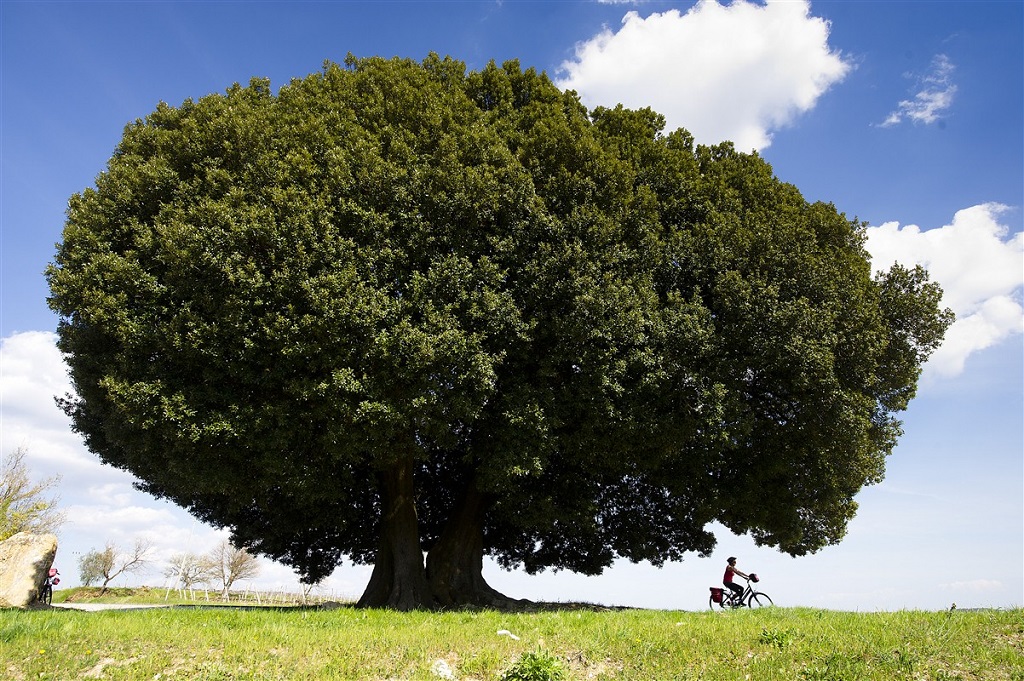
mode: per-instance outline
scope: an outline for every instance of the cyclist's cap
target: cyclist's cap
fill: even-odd
[[[729,564],[736,562],[737,558],[735,557],[730,557],[726,559]]]

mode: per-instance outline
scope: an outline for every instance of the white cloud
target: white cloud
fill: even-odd
[[[958,87],[951,81],[955,67],[946,55],[940,54],[933,58],[930,72],[922,77],[906,74],[910,78],[917,80],[918,90],[913,99],[900,101],[897,108],[881,123],[879,127],[891,127],[899,124],[906,120],[916,123],[930,124],[936,122],[952,105]]]
[[[3,378],[0,388],[0,401],[6,413],[16,412],[50,428],[66,429],[66,417],[55,405],[54,396],[66,394],[71,388],[59,351],[55,345],[56,335],[49,332],[31,331],[13,335],[0,341],[0,374]]]
[[[105,529],[126,536],[130,536],[137,532],[150,532],[163,529],[174,524],[175,519],[168,508],[137,505],[137,495],[124,495],[114,499],[93,499],[93,504],[71,506],[67,509],[73,517],[73,522],[77,530],[84,531]],[[108,505],[105,501],[113,501],[115,505]],[[157,534],[163,538],[162,531]]]
[[[104,481],[99,484],[89,486],[87,489],[88,498],[95,504],[100,504],[115,507],[129,505],[135,495],[135,489],[128,483],[122,482]]]
[[[56,404],[55,398],[73,392],[66,366],[56,344],[56,334],[50,332],[28,331],[0,339],[0,452],[6,453],[22,446],[26,451],[26,464],[40,477],[59,475],[73,478],[76,484],[70,491],[74,495],[100,480],[109,480],[112,474],[120,481],[130,480],[130,476],[103,465],[82,446],[81,438],[71,430],[69,419]]]
[[[959,581],[941,584],[940,587],[947,590],[956,591],[981,592],[992,591],[1002,588],[1003,584],[999,580],[983,579],[975,579],[977,580]]]
[[[1024,309],[1021,304],[1021,295],[1024,284],[1024,233],[1009,234],[1009,228],[999,222],[999,216],[1010,208],[990,202],[958,211],[950,224],[936,229],[924,230],[914,224],[902,227],[894,221],[867,229],[867,249],[872,254],[874,271],[887,269],[896,261],[906,266],[923,265],[944,290],[943,304],[951,308],[957,317],[943,344],[930,359],[926,370],[942,376],[953,376],[962,372],[966,358],[972,353],[993,345],[1012,335],[1024,331]]]
[[[577,45],[575,59],[562,64],[559,87],[576,90],[587,106],[623,104],[631,108],[650,107],[666,116],[669,131],[683,126],[701,143],[711,144],[731,139],[741,152],[768,147],[773,130],[790,124],[798,114],[808,111],[829,87],[843,79],[852,66],[828,46],[829,22],[811,16],[808,2],[769,2],[764,5],[738,0],[726,7],[713,0],[702,0],[684,15],[675,9],[643,18],[635,11],[626,14],[617,33],[608,29]]]

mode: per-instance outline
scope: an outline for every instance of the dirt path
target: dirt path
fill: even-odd
[[[51,607],[56,608],[75,610],[88,611],[119,610],[127,610],[161,608],[168,608],[174,606],[170,604],[111,604],[89,603],[66,603],[52,604]]]

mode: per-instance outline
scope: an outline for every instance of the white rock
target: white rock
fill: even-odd
[[[442,659],[438,659],[433,664],[430,671],[436,676],[443,679],[453,680],[455,677],[454,673],[446,661]]]
[[[23,532],[15,535],[0,543],[0,607],[25,609],[33,605],[36,601],[40,587],[53,563],[57,549],[57,539],[55,535],[49,534],[39,535]]]

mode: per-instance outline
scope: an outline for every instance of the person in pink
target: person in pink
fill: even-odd
[[[736,556],[727,558],[727,566],[723,578],[723,582],[724,586],[731,590],[734,598],[740,597],[744,591],[743,587],[735,583],[733,577],[736,575],[749,580],[749,576],[735,567],[737,560]]]

